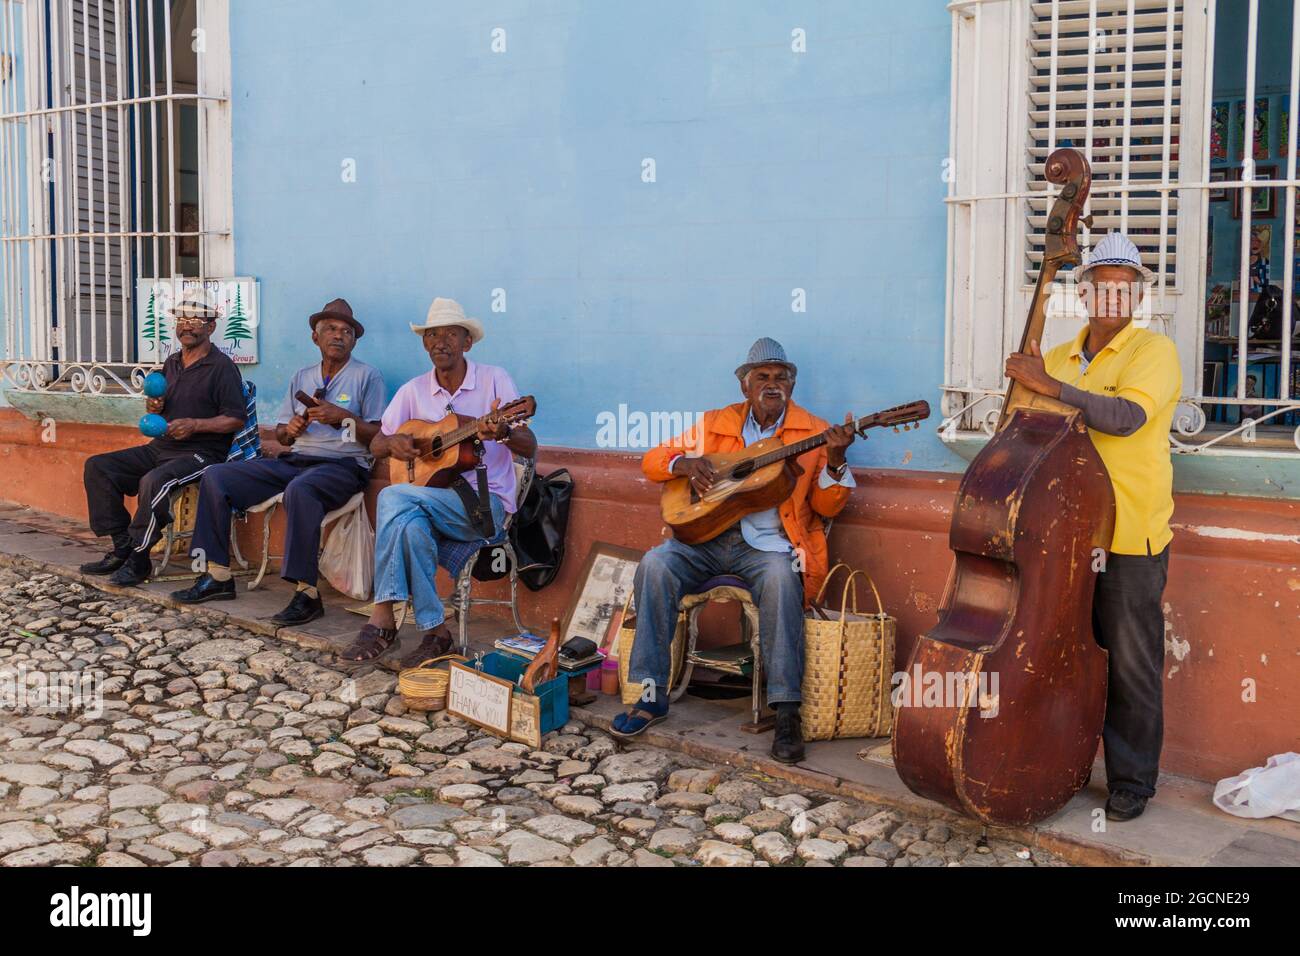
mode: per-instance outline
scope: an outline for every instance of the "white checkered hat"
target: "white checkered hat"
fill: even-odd
[[[1085,265],[1075,271],[1076,282],[1086,282],[1092,268],[1101,265],[1117,265],[1126,266],[1137,271],[1145,283],[1152,283],[1156,280],[1153,272],[1142,264],[1140,253],[1136,245],[1124,234],[1117,231],[1108,234],[1095,246],[1087,257]]]

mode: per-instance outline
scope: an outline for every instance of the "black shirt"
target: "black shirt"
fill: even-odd
[[[183,364],[181,351],[173,352],[164,362],[163,370],[167,383],[162,415],[169,422],[183,418],[208,419],[221,416],[232,416],[244,422],[246,415],[246,404],[243,396],[241,375],[233,361],[213,344],[208,354],[187,368]],[[183,441],[164,436],[154,439],[152,445],[162,453],[197,452],[216,462],[224,462],[228,456],[234,434],[198,433]]]

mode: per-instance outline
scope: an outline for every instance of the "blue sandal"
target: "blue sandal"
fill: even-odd
[[[667,719],[668,713],[667,702],[660,711],[656,706],[638,702],[626,712],[615,716],[610,725],[610,731],[614,736],[625,739],[638,736],[651,726]]]

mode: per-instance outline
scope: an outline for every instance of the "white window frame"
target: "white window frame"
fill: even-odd
[[[1034,288],[1025,276],[1027,242],[1024,225],[1030,197],[1041,195],[1042,185],[1026,182],[1031,0],[957,0],[948,4],[953,23],[948,210],[948,273],[945,291],[945,377],[941,438],[959,449],[984,441],[995,429],[1006,390],[1003,366],[1023,330]],[[1175,0],[1181,13],[1180,131],[1176,180],[1171,178],[1168,195],[1178,198],[1173,253],[1178,264],[1164,286],[1147,292],[1153,329],[1172,336],[1180,354],[1184,391],[1171,431],[1171,450],[1183,454],[1295,457],[1300,447],[1300,428],[1293,434],[1295,449],[1282,442],[1256,447],[1255,422],[1208,431],[1204,405],[1265,404],[1265,419],[1300,409],[1300,396],[1283,392],[1287,400],[1245,399],[1243,374],[1237,396],[1224,398],[1202,395],[1209,188],[1240,188],[1243,192],[1243,235],[1249,235],[1250,183],[1209,183],[1210,104],[1213,93],[1215,0]],[[1044,349],[1070,339],[1083,321],[1068,279],[1056,287],[1049,309]],[[1293,120],[1287,179],[1269,184],[1284,190],[1288,222],[1293,220],[1296,188],[1295,147],[1298,123]],[[1300,0],[1295,0],[1290,103],[1300,103]],[[1256,0],[1248,0],[1252,17],[1246,103],[1253,109]],[[1287,230],[1283,315],[1290,316],[1293,250],[1291,230]],[[1126,0],[1052,0],[1057,9],[1124,7]],[[1149,179],[1120,184],[1119,192],[1153,190]],[[1288,368],[1291,338],[1283,332],[1281,368]],[[1102,238],[1084,230],[1081,247]],[[1243,250],[1243,285],[1248,267],[1248,250]],[[1240,332],[1244,354],[1246,322]]]
[[[168,108],[171,103],[193,103],[197,114],[199,202],[199,278],[217,278],[234,274],[231,114],[230,0],[188,0],[194,11],[197,89],[182,90],[172,76],[171,37],[153,89],[142,87],[132,99],[119,89],[116,99],[90,100],[89,87],[63,106],[47,107],[46,31],[69,22],[73,8],[84,9],[97,28],[103,0],[56,0],[52,20],[27,18],[44,10],[44,3],[31,0],[0,0],[0,34],[7,49],[20,42],[20,76],[0,79],[0,189],[5,189],[0,241],[7,249],[2,291],[4,339],[0,340],[0,385],[8,391],[86,395],[140,395],[145,375],[157,362],[141,362],[131,354],[134,344],[134,288],[142,262],[138,252],[141,243],[161,243],[163,264],[174,262],[177,243],[188,235],[179,222],[175,161],[160,156],[157,190],[162,193],[154,216],[130,229],[125,221],[113,232],[103,223],[68,223],[65,192],[56,199],[55,216],[63,222],[52,221],[42,178],[43,165],[52,160],[46,137],[54,137],[53,153],[60,154],[60,136],[67,137],[72,123],[54,121],[56,116],[79,112],[98,117],[117,112],[119,137],[127,135],[125,119],[132,111],[156,110],[152,145],[136,136],[136,167],[118,169],[123,184],[138,176],[139,164],[151,161],[144,149],[177,149]],[[83,357],[66,341],[80,334],[64,314],[56,336],[51,288],[52,244],[66,263],[75,255],[78,241],[97,246],[116,242],[131,250],[116,280],[122,289],[119,313],[110,320],[133,332],[121,354]],[[118,0],[121,18],[147,16],[156,8],[169,29],[173,27],[169,0]],[[137,45],[119,41],[120,74],[143,63],[150,32],[143,30]],[[88,178],[95,175],[94,164],[106,162],[102,139],[94,143]],[[13,73],[12,59],[3,68]]]

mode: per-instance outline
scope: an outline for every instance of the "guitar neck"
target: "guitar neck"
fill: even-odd
[[[766,453],[754,459],[754,468],[760,468],[793,457],[797,457],[824,445],[827,441],[827,434],[824,432],[818,435],[790,444]],[[853,426],[855,431],[868,427],[874,427],[873,416],[869,416],[860,420]]]

